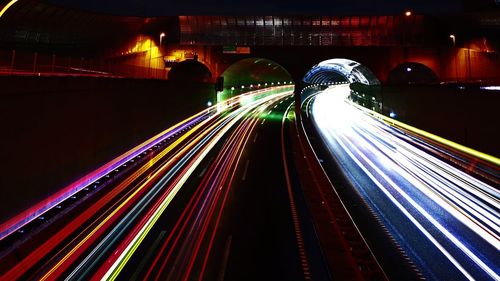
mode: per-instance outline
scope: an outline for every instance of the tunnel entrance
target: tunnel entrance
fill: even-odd
[[[337,82],[359,83],[370,86],[375,85],[380,85],[380,82],[370,69],[355,61],[347,59],[335,58],[320,62],[311,68],[305,75],[302,81],[306,84],[323,84],[325,85]]]
[[[210,82],[212,75],[208,67],[196,59],[189,59],[176,64],[169,72],[168,75],[168,80],[173,80],[189,82]]]
[[[221,75],[224,79],[224,90],[218,94],[217,100],[218,102],[223,101],[229,98],[247,91],[262,88],[283,85],[289,85],[293,84],[293,79],[289,72],[279,64],[274,61],[264,58],[246,58],[238,61],[229,66]]]
[[[358,62],[349,59],[337,58],[325,60],[313,66],[305,75],[302,79],[302,88],[300,92],[300,97],[301,105],[309,97],[313,95],[318,91],[330,85],[342,83],[349,83],[351,90],[367,92],[372,96],[376,95],[380,88],[380,81],[371,70]]]
[[[396,85],[415,84],[433,84],[438,82],[438,77],[432,69],[423,64],[415,62],[405,62],[395,67],[390,73],[387,80],[388,84]]]

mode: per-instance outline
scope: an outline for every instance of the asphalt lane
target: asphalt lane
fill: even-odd
[[[34,275],[51,279],[65,276],[70,279],[79,280],[102,276],[127,280],[146,279],[150,276],[162,280],[294,280],[310,279],[311,271],[319,266],[309,266],[310,260],[321,261],[321,254],[311,224],[307,222],[307,209],[297,186],[291,187],[289,177],[285,178],[284,158],[285,148],[282,131],[284,114],[293,102],[291,94],[265,97],[236,113],[222,113],[227,119],[205,129],[206,133],[196,137],[196,141],[186,141],[166,164],[158,163],[160,155],[151,159],[140,169],[120,184],[118,191],[100,200],[96,208],[90,208],[78,217],[78,222],[93,224],[87,231],[72,231],[79,226],[76,222],[64,228],[64,233],[52,238],[48,247],[60,242],[62,235],[78,236],[68,248],[55,256],[42,256],[40,259],[51,258],[43,269],[38,268]],[[104,214],[101,206],[110,207],[107,200],[123,189],[128,195],[115,204]],[[98,221],[86,219],[95,215],[105,216]],[[317,258],[310,259],[305,252],[313,253]],[[151,171],[147,169],[161,165],[160,170]],[[244,100],[230,101],[235,104],[244,104]],[[128,187],[133,183],[141,186],[136,189]],[[52,248],[46,251],[39,251],[39,255],[46,255]],[[13,273],[24,274],[16,269]],[[314,246],[315,250],[309,251]]]
[[[303,280],[302,270],[291,215],[281,154],[281,144],[280,140],[281,118],[284,112],[284,106],[266,116],[255,131],[253,138],[245,153],[243,160],[244,166],[240,168],[240,179],[231,197],[227,212],[226,222],[223,227],[227,238],[231,237],[231,243],[228,260],[224,275],[224,280]]]
[[[318,95],[313,107],[313,116],[325,142],[353,189],[379,217],[385,226],[427,278],[435,280],[464,280],[472,278],[487,279],[495,276],[494,248],[499,240],[487,240],[495,233],[484,231],[495,228],[495,223],[488,220],[496,220],[496,210],[489,216],[489,205],[485,202],[496,201],[488,196],[488,187],[447,165],[415,149],[409,144],[397,138],[397,132],[381,123],[365,117],[343,102],[343,89],[337,88]],[[472,208],[476,209],[485,208],[478,213],[485,215],[475,217]],[[465,192],[472,193],[466,197],[460,195]],[[462,215],[471,212],[466,218]]]
[[[184,274],[177,269],[193,258],[194,264],[190,279],[202,276],[202,280],[304,280],[312,274],[315,280],[328,280],[328,274],[322,263],[323,258],[311,224],[308,220],[306,204],[301,196],[298,185],[294,187],[294,196],[301,230],[304,234],[303,243],[309,256],[304,259],[300,252],[297,237],[297,227],[294,223],[283,164],[281,134],[283,115],[288,107],[294,101],[291,97],[272,104],[251,120],[242,120],[241,123],[255,121],[256,127],[247,137],[247,142],[237,165],[232,168],[235,173],[235,178],[230,188],[225,206],[217,203],[216,212],[223,209],[220,223],[215,224],[214,217],[206,222],[209,229],[217,225],[211,250],[207,253],[208,236],[200,236],[201,251],[195,254],[191,247],[193,233],[200,232],[203,226],[192,228],[199,215],[205,215],[206,211],[201,212],[198,216],[190,216],[194,221],[187,224],[191,231],[184,231],[175,249],[168,245],[163,252],[159,249],[190,201],[201,188],[209,174],[217,175],[219,167],[226,157],[220,155],[236,130],[227,134],[210,153],[196,170],[147,237],[119,276],[120,280],[140,280],[146,276],[169,280],[175,280]],[[208,254],[207,267],[201,270],[200,262]],[[315,263],[307,268],[308,276],[304,272],[304,265],[307,261]],[[209,192],[200,196],[203,202],[210,197]],[[173,253],[168,262],[164,260],[168,252]],[[156,265],[152,265],[154,258],[158,259]],[[222,185],[219,190],[226,190]],[[164,263],[165,267],[157,266]],[[151,270],[151,275],[145,274]]]
[[[243,155],[241,164],[238,168],[238,178],[230,194],[228,203],[218,235],[218,250],[214,251],[220,256],[220,263],[213,263],[213,267],[215,280],[303,280],[309,276],[304,274],[303,261],[299,252],[296,230],[293,221],[281,150],[281,139],[280,135],[283,115],[294,98],[290,98],[270,108],[262,118],[252,135]],[[311,238],[314,234],[313,226],[307,221],[307,210],[303,201],[296,203],[301,219],[301,232],[303,233],[309,262],[314,261],[314,265],[312,274],[313,280],[323,280],[328,279],[328,274],[321,263],[322,258],[315,237]],[[295,193],[295,201],[303,200],[301,194]],[[317,266],[322,269],[316,270]]]

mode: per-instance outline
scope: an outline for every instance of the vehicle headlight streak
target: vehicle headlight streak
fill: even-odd
[[[211,150],[211,147],[206,146],[212,137],[220,137],[221,133],[221,130],[228,130],[227,126],[230,126],[229,122],[237,117],[236,113],[231,114],[223,119],[222,119],[215,124],[204,130],[204,132],[183,149],[180,154],[187,153],[182,158],[180,162],[176,164],[174,169],[168,171],[169,179],[179,170],[188,164],[189,170],[182,172],[182,175],[189,176],[192,171],[190,173],[190,168],[196,168],[200,161],[202,161],[205,155],[205,149]],[[176,185],[173,187],[169,187],[164,195],[152,209],[156,212],[160,209],[162,213],[180,188],[180,186]],[[161,213],[156,217],[148,217],[149,221],[143,220],[142,225],[148,225],[153,218],[156,221]],[[162,184],[157,184],[153,189],[161,188],[165,183],[166,176],[164,178],[160,180]],[[203,148],[203,150],[194,158],[195,160],[191,163],[187,163],[189,159]],[[141,232],[139,230],[132,233],[129,237],[135,237],[134,239],[138,238],[137,234]],[[180,181],[184,182],[182,178],[176,180],[177,184]],[[77,271],[73,271],[72,275],[77,274]],[[130,258],[130,257],[133,252],[126,258]],[[151,228],[154,224],[153,222],[150,226]],[[154,174],[152,178],[157,177]],[[82,263],[79,267],[83,267]],[[140,245],[140,242],[135,245]],[[117,251],[113,254],[116,255]],[[132,239],[128,239],[129,242]],[[119,259],[124,257],[118,257]],[[142,240],[145,236],[140,239]]]
[[[253,106],[248,106],[237,112],[237,118],[232,119],[229,124],[226,125],[224,129],[219,132],[207,145],[203,150],[200,156],[196,158],[195,162],[189,166],[188,170],[185,172],[175,185],[167,197],[153,214],[142,228],[109,269],[102,279],[111,280],[115,280],[118,275],[135,251],[164,211],[170,203],[173,198],[195,169],[209,152],[229,129],[236,124],[239,120],[247,115],[255,106],[264,102],[272,98],[267,97],[260,100],[255,104],[250,104]]]
[[[141,198],[121,221],[119,222],[120,228],[116,227],[101,240],[98,245],[94,247],[91,253],[87,255],[85,259],[66,277],[66,280],[70,280],[77,276],[83,277],[81,270],[87,270],[90,263],[94,263],[98,261],[97,256],[101,255],[102,248],[109,248],[113,246],[113,241],[120,237],[141,213],[149,204],[162,190],[176,174],[201,147],[205,144],[206,140],[192,143],[196,144],[194,147],[188,146],[181,151],[187,153],[179,161],[172,166],[173,159],[164,165],[164,167],[170,167],[167,172],[149,191],[146,195]],[[158,176],[164,169],[160,169],[151,176],[145,184],[157,178]],[[205,139],[210,138],[217,130],[209,131],[209,134],[203,138]],[[219,127],[224,126],[225,122],[217,126]]]
[[[118,168],[140,154],[164,140],[173,136],[179,132],[208,117],[209,113],[201,112],[180,122],[151,138],[95,170],[78,180],[64,188],[42,201],[5,222],[0,227],[0,240],[14,232],[62,202],[106,175],[110,172]]]
[[[252,129],[256,124],[258,120],[255,116],[256,109],[253,109],[249,116],[242,120],[226,139],[222,148],[206,173],[202,182],[197,189],[201,191],[198,195],[195,204],[188,207],[190,210],[189,215],[185,218],[181,230],[172,230],[171,234],[176,236],[175,241],[169,245],[169,238],[165,243],[162,252],[168,244],[169,250],[154,281],[159,280],[166,265],[170,262],[172,269],[168,271],[167,279],[181,280],[192,280],[196,278],[191,274],[198,274],[198,280],[203,280],[203,276],[225,204],[236,170],[239,161],[245,144]],[[157,260],[156,259],[145,278],[152,279],[149,275]],[[172,253],[177,248],[177,254]],[[204,251],[205,255],[198,255]],[[161,251],[157,256],[159,259]],[[194,265],[199,261],[198,266]],[[208,241],[208,245],[203,243]]]
[[[179,280],[183,278],[190,278],[191,271],[198,256],[196,252],[200,251],[201,243],[206,237],[206,233],[209,229],[209,225],[213,215],[217,216],[208,247],[204,249],[205,255],[199,273],[199,279],[202,280],[205,268],[217,228],[234,175],[244,147],[250,133],[258,120],[254,117],[260,110],[257,108],[251,111],[251,115],[246,118],[233,130],[214,160],[206,172],[202,182],[197,188],[174,227],[170,229],[170,234],[157,254],[144,279],[151,280],[158,280],[169,261],[172,268],[168,273],[168,278]],[[159,268],[157,266],[160,259],[164,259]],[[219,211],[215,208],[220,201]],[[178,248],[177,255],[172,253]],[[156,277],[151,275],[156,271]],[[176,256],[171,262],[172,256]],[[177,246],[180,241],[181,245]]]
[[[184,134],[125,179],[104,196],[98,200],[91,206],[47,240],[43,242],[40,246],[7,272],[2,277],[10,280],[22,277],[29,269],[57,247],[64,247],[49,259],[53,265],[45,274],[43,278],[54,278],[64,272],[77,257],[104,233],[118,219],[139,199],[142,193],[149,189],[153,180],[158,180],[158,175],[163,173],[175,163],[187,154],[188,150],[200,142],[196,141],[183,146],[181,150],[167,160],[162,159],[167,155],[171,153],[194,132],[201,131],[196,139],[200,140],[204,136],[212,134],[216,127],[206,125],[219,115],[215,114],[216,104],[207,110],[205,110],[161,133],[104,166],[95,173],[99,173],[110,166],[127,159],[138,151],[142,151],[171,135],[185,128],[192,126],[193,122],[198,122],[196,126]],[[236,111],[230,112],[222,119],[241,118],[250,107],[238,108],[240,102],[234,98],[227,101],[226,109]],[[262,99],[254,104],[258,105],[267,100],[271,100],[273,96],[267,97],[269,91],[257,91],[246,95]],[[67,244],[59,245],[90,219],[98,215],[85,229],[79,230],[79,234]],[[152,174],[138,182],[137,187],[131,188],[129,186],[143,176],[147,176],[148,171]],[[107,210],[102,210],[111,202],[119,195],[120,199]],[[167,199],[165,207],[175,194],[175,190]],[[156,170],[150,171],[151,166],[161,164]],[[220,121],[216,124],[223,126],[228,121]],[[199,123],[199,118],[205,119]],[[176,187],[181,188],[181,184]],[[58,256],[62,254],[62,259]],[[125,195],[121,195],[125,191]]]
[[[350,104],[357,108],[374,116],[392,125],[394,125],[428,138],[444,145],[452,148],[462,152],[466,154],[471,155],[478,158],[490,163],[494,164],[496,167],[500,166],[500,159],[496,157],[487,154],[459,144],[451,141],[417,128],[385,116],[381,114],[371,110],[365,108],[355,104],[351,102]]]
[[[313,117],[317,127],[329,146],[338,144],[374,183],[443,254],[469,279],[477,278],[463,259],[458,259],[447,248],[450,242],[467,256],[470,261],[495,280],[499,279],[497,272],[498,268],[494,256],[486,255],[472,245],[470,240],[457,230],[457,226],[440,212],[446,212],[494,248],[493,252],[500,249],[499,228],[499,192],[494,188],[466,174],[411,145],[404,137],[400,131],[384,124],[346,101],[349,91],[349,87],[335,87],[318,94],[313,104]],[[439,231],[439,235],[434,231],[428,231],[425,226],[429,223]],[[401,180],[406,181],[405,185],[399,185]],[[421,221],[425,218],[426,222]]]
[[[492,245],[498,248],[499,216],[498,211],[490,207],[498,203],[498,192],[487,185],[457,170],[450,171],[452,168],[443,163],[436,164],[430,155],[424,154],[420,151],[409,144],[402,142],[399,147],[392,150],[378,143],[374,143],[377,149],[386,155],[396,163],[401,164],[393,167],[394,171],[401,175],[433,200],[441,206],[451,205],[455,207],[448,210],[451,214],[480,235]],[[378,136],[359,130],[355,130],[365,139],[378,138]],[[466,197],[466,192],[470,192],[480,200],[473,201]],[[483,221],[484,225],[468,216],[469,213]],[[395,142],[399,140],[394,136],[389,135],[385,138]],[[417,166],[420,169],[411,169],[407,167]],[[366,147],[370,145],[367,141],[363,141]],[[492,232],[487,230],[491,227],[494,231]],[[462,208],[468,211],[462,213]],[[380,159],[384,156],[379,154]],[[450,182],[454,184],[450,186]]]
[[[223,103],[216,104],[174,125],[112,160],[64,188],[28,209],[9,219],[0,225],[0,241],[6,237],[43,214],[49,210],[106,175],[162,141],[192,126],[202,120],[215,113],[221,113],[240,104],[240,97],[236,96],[227,100]],[[273,91],[283,91],[292,87],[290,86],[277,87],[253,91],[244,94],[249,101],[261,98],[273,93]],[[6,5],[2,11],[3,13],[18,0],[13,0]]]
[[[69,267],[76,255],[89,247],[92,241],[96,239],[100,233],[104,230],[104,228],[118,218],[121,213],[125,211],[125,207],[127,206],[141,194],[145,191],[146,187],[155,179],[157,175],[165,171],[170,168],[176,159],[173,157],[145,181],[141,183],[139,187],[117,206],[114,207],[112,212],[106,215],[97,226],[89,226],[92,228],[88,234],[69,250],[67,254],[56,263],[41,279],[42,280],[62,274],[63,271]],[[153,158],[151,162],[155,163],[161,160],[165,155],[176,147],[185,139],[195,132],[211,119],[207,119],[195,127],[166,148],[159,154]],[[151,165],[150,163],[146,163],[142,168],[138,170],[126,180],[118,186],[117,190],[121,190],[127,187],[140,175],[147,171]],[[83,222],[99,209],[99,207],[94,207],[93,207],[76,219],[75,222]],[[45,250],[40,250],[41,252],[50,250],[42,247],[55,246],[51,243],[46,243],[40,247]],[[110,200],[113,196],[106,196],[108,197],[101,199],[106,201]],[[70,225],[69,228],[73,229],[79,226],[78,225]],[[60,233],[70,234],[72,230],[68,230]],[[55,235],[55,237],[62,237],[59,235]],[[104,205],[104,203],[98,205]]]

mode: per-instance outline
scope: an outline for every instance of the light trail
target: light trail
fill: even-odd
[[[153,216],[145,223],[143,227],[127,246],[121,255],[117,259],[118,262],[113,265],[107,272],[109,272],[103,277],[107,278],[114,279],[129,259],[137,247],[147,234],[151,228],[171,201],[173,197],[179,191],[183,184],[206,155],[209,152],[222,136],[225,132],[219,132],[208,144],[200,155],[196,157],[194,162],[187,165],[188,170],[182,173],[182,176],[169,194],[159,206],[160,208],[153,212]],[[227,126],[224,130],[229,130],[233,123]],[[134,249],[131,248],[136,245]],[[209,133],[211,130],[207,130]]]
[[[208,223],[214,212],[215,203],[207,203],[210,202],[217,202],[220,197],[219,186],[222,185],[213,183],[208,186],[206,185],[201,189],[209,191],[199,193],[199,196],[205,194],[204,200],[200,204],[194,204],[200,209],[192,219],[193,212],[190,212],[180,232],[178,233],[173,245],[170,245],[170,250],[160,269],[160,273],[176,246],[181,234],[186,226],[188,221],[190,221],[188,233],[193,236],[184,240],[183,244],[179,249],[183,249],[179,255],[181,257],[191,257],[188,263],[176,268],[182,272],[183,276],[189,276],[192,267],[194,262],[193,257],[197,257],[185,249],[190,249],[196,252],[199,248],[204,237],[204,233],[207,231]],[[251,103],[244,107],[239,111],[234,113],[234,117],[207,145],[203,150],[202,155],[197,157],[195,163],[188,165],[189,173],[183,175],[180,181],[175,185],[174,190],[180,189],[190,175],[208,153],[231,128],[244,118],[248,117],[248,113],[267,101],[278,98],[276,97],[262,99],[257,102]],[[104,277],[106,279],[113,280],[117,277],[136,249],[165,209],[166,207],[160,207],[143,227],[129,243],[113,265],[108,270]],[[223,163],[225,167],[236,160],[233,152],[230,157],[230,161],[226,159]],[[229,173],[227,169],[217,169],[218,175],[215,180],[221,177],[221,173]],[[173,237],[169,236],[169,237],[162,248],[163,250]],[[213,173],[206,173],[208,177],[213,176]],[[192,230],[202,226],[200,231]],[[156,259],[152,267],[157,263]],[[176,228],[180,224],[176,223]]]
[[[152,201],[179,170],[186,164],[187,160],[197,152],[200,145],[195,142],[189,143],[197,145],[194,147],[190,145],[185,146],[178,154],[181,155],[185,154],[178,162],[174,164],[175,158],[172,158],[148,178],[144,185],[156,180],[161,177],[161,179],[138,201],[128,213],[111,232],[108,233],[92,251],[66,278],[68,280],[76,276],[81,277],[84,273],[80,271],[88,271],[91,265],[95,265],[106,250],[109,250],[117,238],[124,234],[127,229],[133,222]],[[163,172],[166,172],[164,176],[161,176]],[[51,277],[55,277],[50,271]]]
[[[48,253],[58,246],[62,242],[96,214],[104,213],[96,219],[97,226],[92,224],[80,233],[88,233],[84,238],[75,237],[72,241],[79,241],[76,246],[73,246],[66,255],[53,266],[47,274],[60,273],[57,269],[66,262],[68,258],[70,263],[76,256],[72,259],[69,259],[72,254],[79,253],[78,249],[83,245],[87,247],[91,244],[86,242],[93,242],[97,237],[92,234],[101,234],[101,227],[106,226],[106,222],[112,222],[117,219],[119,214],[125,210],[121,208],[129,205],[125,204],[134,198],[137,195],[141,195],[148,183],[151,182],[151,178],[147,179],[136,189],[132,189],[133,192],[125,198],[121,204],[111,206],[109,214],[101,210],[110,203],[117,196],[148,171],[152,165],[159,161],[179,145],[185,139],[197,130],[194,129],[189,131],[140,168],[122,182],[109,193],[91,206],[58,232],[53,235],[50,239],[46,241],[24,259],[5,274],[2,278],[12,279],[16,279],[20,277],[31,267],[37,263]],[[203,126],[201,123],[195,128]],[[59,251],[64,253],[64,250]]]
[[[393,232],[404,241],[403,245],[409,245],[406,250],[418,256],[423,246],[415,244],[424,242],[440,252],[466,279],[482,279],[486,277],[499,281],[498,252],[500,248],[499,190],[476,179],[418,148],[413,140],[398,128],[405,127],[400,121],[395,128],[390,125],[396,123],[384,117],[382,122],[379,117],[347,101],[350,87],[340,86],[330,88],[318,94],[312,104],[312,118],[323,139],[353,185],[366,202],[380,212],[386,223]],[[385,210],[393,210],[389,212],[401,212],[426,238],[408,238],[403,227],[406,223],[399,220],[397,215],[382,212]],[[447,276],[445,272],[450,269],[435,264],[440,257],[436,256],[436,260],[424,260],[419,263],[431,270],[431,276]],[[494,163],[495,158],[490,158],[474,152],[473,155]],[[429,248],[428,252],[437,251]],[[366,179],[372,183],[367,185]],[[385,204],[389,204],[397,208],[390,207]],[[459,149],[465,152],[469,150]]]
[[[233,108],[273,94],[277,91],[281,91],[293,89],[293,86],[282,86],[278,87],[268,88],[249,92],[240,96],[236,96],[221,103],[212,106],[172,126],[126,152],[86,175],[43,200],[28,209],[5,221],[1,222],[0,229],[0,240],[13,233],[77,193],[86,188],[116,169],[147,150],[165,140],[172,137],[196,124],[214,114],[229,110]],[[10,6],[16,2],[11,1]]]
[[[1,11],[0,9],[0,18],[4,15],[11,6],[15,4],[18,0],[11,0],[10,2],[5,5],[2,9]]]
[[[141,200],[129,213],[136,214],[131,218],[124,217],[120,222],[119,225],[126,225],[130,223],[129,220],[137,218],[144,205],[149,205],[153,200],[165,186],[184,166],[191,166],[188,163],[189,159],[200,157],[195,155],[207,142],[211,138],[222,128],[224,127],[233,114],[227,117],[220,119],[206,128],[205,129],[207,123],[204,122],[193,128],[193,132],[203,129],[203,131],[199,134],[178,152],[155,173],[148,177],[148,181],[156,181],[161,178],[149,192],[152,195],[146,195]],[[94,248],[93,252],[85,258],[84,262],[80,263],[74,271],[67,277],[76,276],[81,276],[82,273],[78,271],[83,270],[88,271],[89,266],[86,262],[91,262],[95,263],[93,255],[100,255],[101,250],[97,248],[106,248],[116,237],[117,228],[114,228],[98,246]],[[167,189],[162,198],[165,199],[165,196],[173,198],[172,192],[176,193],[178,190],[170,188]],[[167,171],[165,175],[161,176],[163,171]],[[160,206],[157,202],[155,206]],[[115,255],[119,251],[114,251]],[[106,260],[110,262],[111,258]]]
[[[249,112],[270,101],[290,93],[275,94],[276,88],[255,91],[245,94],[250,100],[242,104],[239,96],[228,100],[222,105],[215,105],[195,115],[159,134],[102,167],[92,174],[97,175],[124,163],[135,156],[166,139],[175,136],[181,132],[186,132],[128,176],[71,221],[5,273],[0,279],[12,280],[29,276],[42,280],[50,280],[63,277],[71,269],[67,279],[79,278],[88,275],[95,266],[104,263],[94,278],[115,278],[185,182],[203,159],[215,145],[237,122],[246,118]],[[80,260],[84,253],[84,258],[75,266],[74,261]],[[287,91],[287,87],[281,87],[277,90]],[[65,188],[61,193],[68,192]],[[114,245],[119,242],[118,248]],[[112,255],[108,257],[110,250]]]
[[[91,185],[109,173],[113,171],[137,156],[166,139],[170,138],[181,131],[186,129],[210,115],[203,111],[174,125],[123,154],[88,174],[71,184],[63,188],[59,191],[28,209],[24,211],[5,222],[0,225],[0,240],[21,228],[25,225],[72,196],[83,189]]]

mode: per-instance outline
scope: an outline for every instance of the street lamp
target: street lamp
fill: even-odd
[[[452,54],[454,55],[455,72],[455,77],[458,84],[458,72],[457,57],[457,53]],[[456,38],[454,34],[451,34],[450,33],[449,38],[452,39],[453,45],[453,49],[455,49],[456,45]]]
[[[163,31],[160,35],[160,47],[162,45],[162,41],[163,37],[167,36],[166,35]]]
[[[409,10],[408,9],[405,13],[405,17],[406,16],[408,17],[412,15],[412,12]]]
[[[456,38],[454,34],[451,34],[450,36],[449,34],[449,38],[451,38],[453,43],[453,47],[455,47]]]

